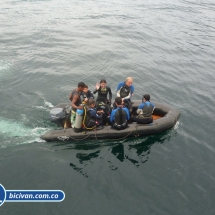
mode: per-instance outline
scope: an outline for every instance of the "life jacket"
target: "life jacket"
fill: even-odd
[[[142,111],[139,115],[138,118],[147,118],[145,117],[151,118],[152,116],[152,115],[154,108],[152,104],[150,103],[149,107],[145,102],[144,108],[143,106]]]
[[[83,124],[84,128],[88,130],[93,130],[96,126],[96,120],[91,118],[91,114],[90,113],[91,108],[87,107],[89,106],[84,106],[84,111]]]
[[[127,97],[129,94],[131,90],[130,87],[129,87],[124,83],[125,84],[121,87],[120,92],[120,97],[123,98]]]
[[[113,123],[113,127],[117,129],[118,130],[126,128],[128,124],[127,119],[127,114],[125,110],[123,110],[120,106],[120,109],[119,107],[115,113],[115,118]]]

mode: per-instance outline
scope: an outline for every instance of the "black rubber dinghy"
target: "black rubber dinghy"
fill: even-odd
[[[100,130],[86,131],[84,130],[78,133],[74,132],[73,128],[53,130],[48,132],[40,138],[47,141],[75,141],[73,142],[90,139],[91,140],[109,139],[116,140],[125,139],[123,138],[138,136],[142,136],[161,133],[175,126],[180,116],[180,112],[172,107],[168,106],[168,105],[157,102],[153,102],[155,107],[153,114],[153,123],[149,124],[138,124],[135,122],[128,124],[128,128],[119,131],[114,129],[109,125]],[[138,106],[142,103],[141,100],[133,100],[132,103],[133,110],[132,113],[136,112]],[[62,108],[66,107],[67,103],[61,103],[53,108]]]

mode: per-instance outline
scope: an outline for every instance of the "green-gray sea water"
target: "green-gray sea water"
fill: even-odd
[[[214,107],[215,91],[215,3],[211,0],[158,0],[154,1],[144,0],[131,1],[95,0],[7,0],[0,3],[0,161],[0,183],[8,190],[64,190],[66,199],[59,203],[12,203],[6,202],[0,208],[0,215],[36,215],[40,214],[97,215],[150,215],[215,215],[215,209],[215,143],[214,139],[215,117]],[[68,101],[69,94],[76,86],[79,81],[85,82],[92,91],[99,80],[105,78],[115,97],[117,84],[129,76],[133,77],[135,90],[133,99],[141,99],[143,94],[149,93],[153,101],[167,103],[180,111],[181,116],[175,128],[161,134],[116,141],[86,141],[77,143],[67,142],[44,142],[39,136],[57,127],[49,121],[49,109],[59,103]]]

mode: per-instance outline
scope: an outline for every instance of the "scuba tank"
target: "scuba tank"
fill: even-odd
[[[81,109],[77,109],[76,114],[75,122],[74,127],[74,131],[76,132],[80,132],[82,129],[82,123],[84,110],[83,109],[79,110]]]

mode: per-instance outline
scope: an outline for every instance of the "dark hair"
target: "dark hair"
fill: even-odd
[[[88,89],[88,86],[86,85],[83,87]]]
[[[144,94],[143,97],[146,101],[150,101],[150,95],[148,94]]]
[[[87,106],[91,106],[91,105],[96,103],[94,99],[91,98],[89,99],[87,104],[89,105]]]
[[[84,82],[79,82],[78,84],[78,88],[84,88],[85,85]]]
[[[105,79],[101,79],[100,82],[101,83],[106,83],[106,80]]]
[[[117,97],[116,96],[115,101],[117,105],[121,105],[122,103],[122,98],[121,97]]]

